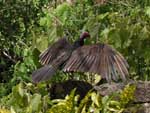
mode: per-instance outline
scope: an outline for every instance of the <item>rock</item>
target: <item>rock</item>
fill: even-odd
[[[98,91],[102,96],[109,95],[114,92],[116,92],[122,90],[127,84],[131,84],[135,86],[136,88],[134,95],[135,97],[134,103],[150,103],[150,80],[149,82],[147,81],[148,82],[136,81],[138,82],[133,81],[126,84],[127,83],[114,83],[110,84],[106,83],[99,86],[94,86],[94,89]]]
[[[76,94],[78,94],[80,95],[80,99],[84,98],[88,91],[92,89],[96,90],[100,95],[104,96],[112,94],[114,92],[118,92],[122,90],[128,84],[134,85],[136,88],[134,94],[135,98],[130,106],[129,104],[123,113],[150,113],[150,81],[144,82],[146,81],[133,81],[126,83],[110,83],[112,84],[106,83],[102,84],[98,86],[93,86],[90,84],[86,82],[82,81],[69,80],[61,83],[59,83],[53,84],[51,88],[50,89],[50,95],[51,99],[60,99],[65,98],[65,96],[71,92],[75,87],[76,89]]]

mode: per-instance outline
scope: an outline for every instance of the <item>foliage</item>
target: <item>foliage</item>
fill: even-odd
[[[91,33],[91,41],[86,43],[92,43],[101,42],[108,43],[121,52],[125,56],[129,63],[130,67],[130,72],[133,77],[144,80],[149,80],[149,74],[150,70],[149,65],[150,65],[149,54],[149,39],[150,35],[149,7],[148,5],[150,4],[148,1],[142,1],[138,0],[133,2],[133,0],[125,1],[120,0],[119,2],[115,0],[111,0],[102,5],[94,5],[94,2],[88,1],[82,1],[80,5],[81,1],[77,1],[77,2],[71,5],[65,2],[61,3],[55,8],[44,9],[46,17],[40,19],[40,25],[46,28],[46,30],[48,33],[48,39],[45,40],[45,43],[47,40],[51,43],[56,40],[58,36],[62,36],[67,35],[71,41],[75,40],[79,36],[80,32],[78,31],[87,30]],[[43,43],[42,39],[38,44]],[[37,47],[41,51],[43,49]]]
[[[11,88],[16,84],[16,80],[20,81],[20,78],[24,80],[29,80],[29,77],[27,77],[27,74],[31,73],[31,71],[37,67],[33,63],[34,59],[35,60],[31,54],[34,50],[34,48],[31,48],[32,36],[32,32],[33,32],[35,28],[40,29],[38,25],[39,15],[42,15],[43,13],[41,10],[42,7],[48,3],[48,0],[41,0],[43,1],[35,0],[26,1],[24,0],[23,1],[17,0],[13,1],[1,0],[0,3],[0,54],[0,77],[1,82],[5,83],[0,85],[2,86],[0,87],[5,87],[3,91],[0,91],[0,95],[9,93]]]
[[[13,87],[12,92],[13,93],[11,93],[7,96],[3,97],[0,102],[0,106],[6,106],[10,109],[12,109],[10,110],[15,112],[13,113],[25,113],[42,112],[43,110],[43,113],[45,108],[46,110],[46,105],[47,107],[49,100],[50,102],[48,95],[46,94],[48,94],[46,90],[45,89],[45,85],[43,84],[39,84],[36,88],[33,84],[29,83],[19,83],[19,84]]]
[[[1,41],[0,45],[1,63],[0,67],[2,67],[1,77],[3,81],[8,82],[13,78],[13,80],[20,79],[29,81],[31,79],[26,75],[29,75],[35,68],[40,66],[37,61],[39,61],[37,57],[39,53],[38,51],[43,51],[48,45],[52,43],[60,37],[66,35],[68,36],[70,41],[74,41],[79,35],[83,30],[88,30],[92,36],[91,41],[85,43],[91,43],[102,42],[109,43],[126,56],[130,66],[130,73],[136,77],[140,79],[148,80],[150,68],[149,67],[150,63],[149,56],[149,39],[150,35],[149,12],[149,2],[145,1],[137,0],[133,2],[133,0],[126,1],[120,0],[119,1],[113,0],[107,1],[106,3],[98,5],[94,2],[90,0],[81,1],[77,0],[77,1],[70,4],[66,2],[54,1],[42,0],[32,0],[30,1],[16,1],[15,3],[7,1],[1,1],[1,9],[0,13],[1,27],[0,36]],[[36,53],[32,53],[35,51],[36,49]]]
[[[90,90],[82,100],[79,100],[79,95],[75,95],[75,93],[76,89],[72,90],[70,94],[65,97],[65,99],[56,99],[52,100],[48,97],[45,84],[40,84],[37,86],[32,85],[34,84],[28,83],[22,83],[22,82],[15,86],[14,86],[11,93],[0,100],[0,106],[2,107],[6,106],[8,110],[9,108],[11,112],[18,113],[34,113],[32,112],[41,113],[67,113],[90,113],[92,112],[97,113],[101,112],[102,113],[122,113],[124,110],[129,104],[129,102],[133,101],[134,91],[135,87],[133,86],[127,85],[124,89],[124,90],[119,93],[116,93],[112,95],[103,97],[94,91]],[[5,109],[1,110],[5,111],[6,107]]]
[[[95,113],[100,111],[104,113],[117,112],[122,112],[128,103],[133,99],[134,87],[128,85],[120,94],[120,101],[114,99],[114,95],[102,97],[96,93],[91,91],[86,96],[78,105],[77,102],[77,96],[74,94],[75,90],[72,91],[71,94],[64,99],[59,101],[55,100],[49,100],[47,91],[45,91],[46,83],[43,83],[36,85],[31,84],[31,76],[32,71],[41,66],[37,56],[46,48],[60,37],[65,36],[72,42],[78,38],[80,33],[85,30],[89,31],[91,35],[91,39],[85,43],[88,43],[86,44],[103,42],[109,44],[121,52],[125,57],[129,63],[130,67],[130,77],[133,79],[150,80],[150,52],[149,54],[150,46],[150,0],[103,0],[107,2],[99,2],[102,0],[84,0],[82,1],[78,0],[69,2],[61,0],[14,0],[16,1],[1,0],[0,3],[0,90],[0,96],[1,100],[0,105],[5,107],[0,109],[0,112],[20,112],[24,111],[25,112],[51,112],[56,109],[61,108],[74,112],[82,112],[82,113],[95,111]],[[56,76],[53,78],[52,82],[57,82],[69,79],[69,75],[58,72]],[[98,80],[94,82],[91,80],[90,73],[83,77],[83,74],[77,73],[73,78],[80,80],[85,80],[96,84]],[[70,109],[66,108],[71,105]]]
[[[134,100],[135,86],[133,85],[127,85],[121,93],[120,96],[120,100],[123,106],[127,105],[127,103],[128,103],[132,100]]]
[[[0,109],[0,113],[11,113],[9,110],[5,109]]]
[[[63,100],[61,100],[57,101],[57,104],[52,106],[47,112],[48,113],[57,113],[55,112],[60,113],[67,113],[65,112],[71,113],[75,112],[75,104],[77,104],[77,101],[75,97],[75,89],[73,90],[72,91],[69,96],[65,96],[67,97]],[[56,100],[53,100],[54,103]]]

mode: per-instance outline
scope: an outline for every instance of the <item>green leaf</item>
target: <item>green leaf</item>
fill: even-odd
[[[42,26],[48,25],[47,24],[47,19],[48,18],[44,17],[40,19],[40,23],[38,23]]]
[[[98,17],[97,15],[98,19],[102,20],[106,18],[109,14],[109,12],[106,12],[106,13],[98,15]]]
[[[38,67],[39,65],[40,67],[39,58],[40,57],[36,57],[40,55],[40,51],[36,48],[34,48],[32,54],[34,64]]]
[[[36,39],[36,48],[40,51],[44,51],[48,46],[48,37],[44,36],[41,35],[40,37]]]
[[[96,74],[95,75],[94,83],[95,85],[99,83],[101,79],[102,79],[100,75]]]
[[[32,112],[39,112],[42,106],[41,105],[41,95],[36,93],[32,96],[32,99],[30,103],[30,109],[32,109]]]
[[[24,96],[23,84],[21,83],[19,84],[13,88],[13,93],[16,98],[17,96],[19,100],[19,98]]]
[[[145,9],[145,13],[150,17],[150,7],[146,7]]]
[[[100,95],[95,93],[96,92],[92,92],[91,95],[91,99],[95,105],[96,104],[99,108],[100,106]]]
[[[56,10],[55,8],[55,13],[60,16],[64,14],[65,14],[66,11],[70,10],[70,5],[67,3],[65,2],[57,6]]]
[[[108,38],[111,45],[112,44],[116,47],[114,48],[119,48],[123,45],[121,45],[122,43],[121,42],[121,38],[117,29],[111,29],[108,34]]]

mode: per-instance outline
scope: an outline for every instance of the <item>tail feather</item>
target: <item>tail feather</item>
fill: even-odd
[[[56,72],[56,70],[52,67],[54,66],[49,65],[45,65],[47,66],[41,67],[41,68],[37,70],[32,73],[32,79],[34,83],[39,83],[37,82],[45,81],[51,78],[52,78],[52,77]]]

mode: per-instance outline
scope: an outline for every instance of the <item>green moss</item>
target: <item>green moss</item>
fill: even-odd
[[[134,100],[134,94],[136,87],[133,85],[126,85],[123,91],[121,92],[120,97],[121,105],[124,107],[130,102],[133,100]]]

